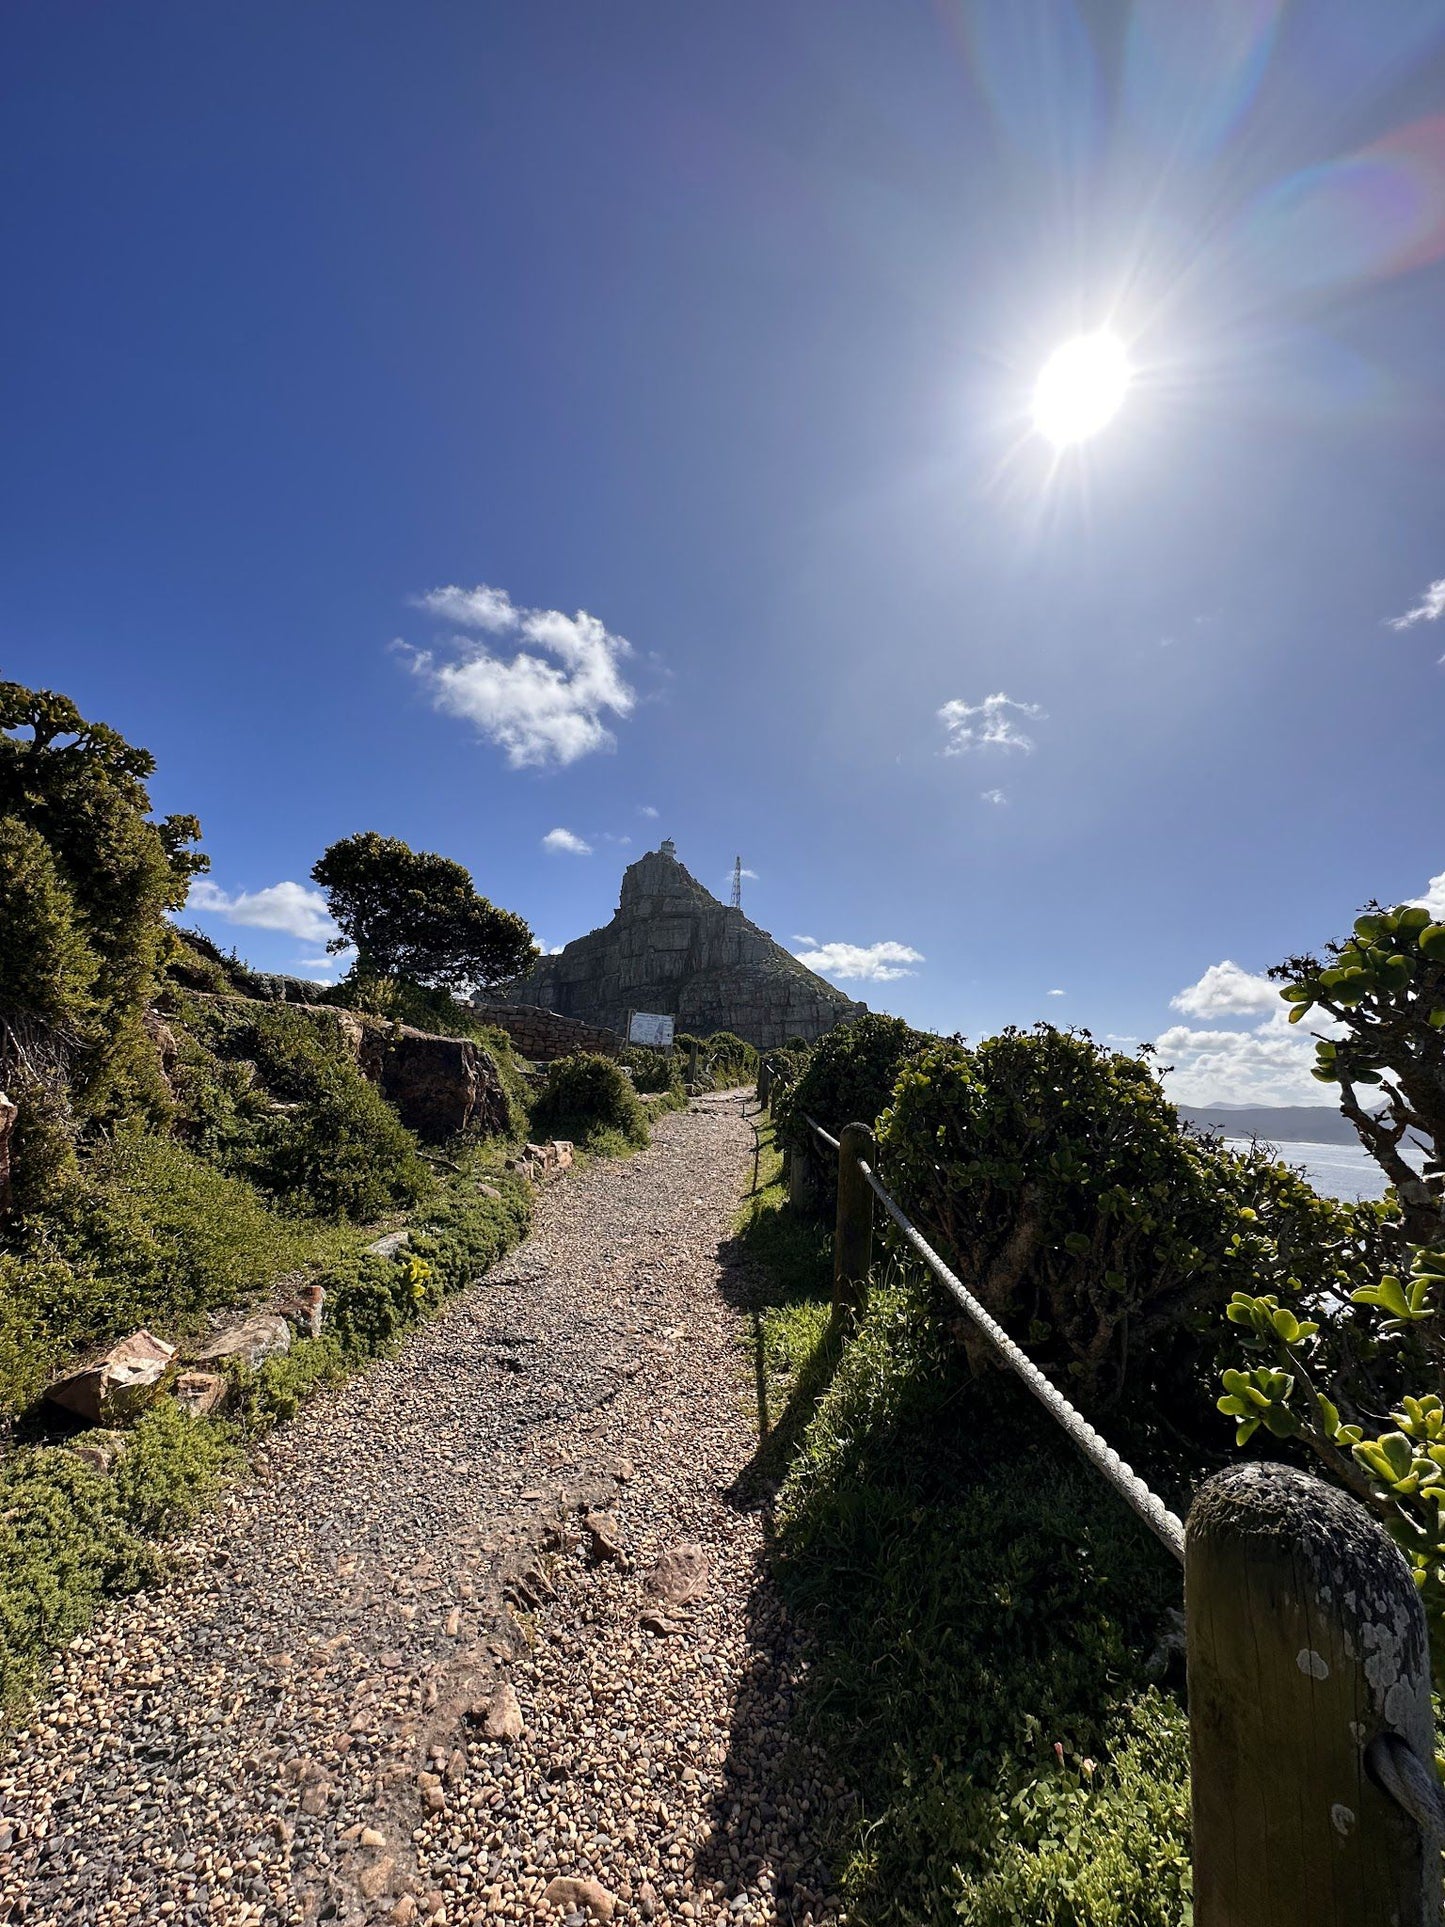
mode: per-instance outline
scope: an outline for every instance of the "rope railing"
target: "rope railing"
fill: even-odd
[[[946,1264],[881,1183],[865,1159],[856,1160],[858,1170],[898,1230],[1005,1363],[1059,1425],[1074,1446],[1107,1481],[1181,1564],[1184,1556],[1184,1524],[1057,1389]],[[819,1140],[837,1152],[841,1143],[810,1116],[805,1119]]]
[[[865,1305],[871,1275],[875,1206],[880,1205],[901,1236],[1000,1359],[1045,1409],[1079,1452],[1184,1567],[1196,1927],[1440,1927],[1445,1800],[1435,1768],[1428,1638],[1420,1599],[1399,1548],[1353,1497],[1293,1467],[1266,1461],[1241,1462],[1205,1480],[1194,1495],[1186,1525],[1057,1389],[944,1261],[876,1176],[873,1129],[853,1122],[837,1137],[804,1112],[811,1139],[837,1156],[833,1297],[835,1311],[850,1316]],[[808,1139],[789,1152],[789,1195],[806,1210],[820,1203],[817,1164]]]
[[[1182,1565],[1184,1554],[1184,1528],[1181,1520],[1069,1402],[947,1266],[880,1183],[866,1161],[859,1160],[859,1171],[906,1241],[921,1258],[1001,1358],[1057,1423],[1082,1456],[1086,1458]]]

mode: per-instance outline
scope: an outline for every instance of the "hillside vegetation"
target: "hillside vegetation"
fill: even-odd
[[[1380,1204],[1328,1200],[1262,1150],[1240,1155],[1181,1123],[1149,1063],[1045,1025],[971,1044],[920,1036],[898,1020],[871,1016],[830,1033],[811,1050],[766,1053],[759,1082],[770,1103],[759,1184],[741,1219],[741,1246],[764,1277],[758,1315],[766,1474],[777,1483],[777,1575],[814,1641],[801,1714],[855,1791],[858,1805],[836,1846],[852,1917],[865,1924],[959,1920],[987,1927],[1174,1927],[1189,1912],[1188,1751],[1178,1639],[1179,1569],[1007,1373],[883,1218],[867,1310],[851,1323],[831,1311],[832,1160],[806,1124],[874,1123],[883,1181],[971,1289],[1176,1511],[1236,1446],[1318,1464],[1374,1507],[1415,1562],[1440,1658],[1445,1559],[1432,1446],[1445,1435],[1438,1360],[1445,1261],[1438,1092],[1445,1095],[1445,937],[1417,913],[1371,911],[1331,964],[1297,958],[1281,972],[1287,1001],[1324,1003],[1346,1034],[1319,1047],[1320,1081],[1341,1080],[1345,1111],[1391,1176],[1407,1129],[1435,1160]],[[1392,1103],[1384,1125],[1355,1086],[1382,1084]],[[1240,1340],[1266,1362],[1238,1370]],[[1366,1416],[1396,1407],[1388,1436]]]
[[[14,1698],[48,1647],[79,1629],[102,1596],[154,1580],[162,1565],[158,1542],[200,1508],[251,1436],[389,1345],[487,1267],[525,1232],[533,1186],[505,1163],[530,1128],[530,1085],[506,1038],[455,998],[457,985],[509,974],[534,950],[525,923],[479,896],[462,866],[368,833],[334,846],[316,866],[358,962],[333,988],[254,971],[172,920],[205,862],[194,817],[150,818],[152,758],[57,695],[0,683],[0,894],[9,908],[0,944],[0,1150],[0,1703]],[[290,1345],[252,1364],[229,1358],[223,1405],[197,1417],[172,1398],[173,1365],[123,1433],[87,1430],[42,1396],[59,1373],[142,1328],[177,1348],[177,1366],[198,1341],[255,1308],[279,1308],[289,1320]],[[416,1135],[383,1092],[386,1062],[413,1033],[463,1040],[488,1108],[464,1133]],[[570,1091],[554,1118],[599,1151],[623,1151],[647,1140],[646,1113],[615,1065],[583,1073],[562,1064],[546,1089]],[[678,1102],[670,1081],[650,1105]]]

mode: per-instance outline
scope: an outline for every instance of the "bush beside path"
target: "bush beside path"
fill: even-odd
[[[543,1194],[532,1236],[404,1346],[273,1435],[248,1476],[182,1545],[175,1583],[116,1607],[62,1653],[0,1764],[0,1918],[58,1927],[86,1924],[522,1920],[829,1922],[838,1918],[818,1846],[839,1791],[789,1733],[799,1645],[764,1574],[751,1379],[724,1249],[753,1140],[733,1098],[710,1098],[659,1123],[652,1146],[624,1163],[596,1162]]]

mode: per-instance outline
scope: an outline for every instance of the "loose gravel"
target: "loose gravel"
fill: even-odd
[[[252,1471],[182,1546],[173,1584],[119,1605],[65,1651],[0,1766],[0,1918],[39,1927],[359,1922],[646,1921],[826,1925],[843,1921],[818,1844],[844,1792],[788,1730],[803,1648],[766,1577],[743,1278],[728,1256],[728,1236],[753,1139],[735,1095],[662,1119],[647,1152],[573,1171],[546,1190],[528,1240],[405,1346],[274,1434]]]

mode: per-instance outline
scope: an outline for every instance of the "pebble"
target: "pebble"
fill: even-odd
[[[542,1192],[530,1238],[400,1349],[275,1431],[243,1481],[178,1546],[171,1584],[117,1605],[60,1654],[0,1758],[0,1892],[26,1927],[304,1927],[320,1918],[461,1927],[489,1921],[594,1927],[603,1895],[617,1923],[700,1921],[827,1926],[845,1921],[820,1844],[846,1791],[791,1730],[793,1703],[808,1654],[765,1573],[762,1491],[754,1489],[744,1275],[721,1257],[751,1164],[752,1134],[735,1097],[708,1098],[657,1123],[652,1147],[623,1162],[591,1162]],[[710,1579],[702,1597],[662,1613],[643,1581],[676,1546],[700,1548]],[[580,1883],[564,1914],[544,1897],[556,1880]],[[499,1693],[507,1727],[510,1738],[483,1730]]]

